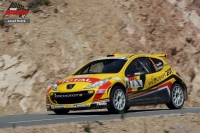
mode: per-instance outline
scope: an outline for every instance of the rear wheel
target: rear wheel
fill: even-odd
[[[55,110],[53,111],[57,114],[69,114],[67,113],[71,110]]]
[[[175,84],[172,86],[171,95],[170,103],[166,104],[169,109],[179,109],[183,106],[185,98],[184,99],[184,94],[182,86],[179,84]]]
[[[122,87],[118,86],[117,86],[113,88],[110,95],[110,107],[108,109],[109,112],[112,113],[120,113],[122,111],[126,111],[125,108],[126,102],[126,98],[125,93]]]

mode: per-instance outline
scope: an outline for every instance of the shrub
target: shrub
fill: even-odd
[[[88,122],[87,125],[84,126],[84,131],[90,133],[91,133],[91,131],[90,124]]]
[[[58,9],[56,7],[54,10],[54,13],[58,13]]]

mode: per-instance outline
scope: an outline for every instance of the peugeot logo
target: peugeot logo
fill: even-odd
[[[81,97],[83,95],[81,94],[64,94],[60,95],[55,95],[55,98],[64,98],[77,97]]]
[[[73,88],[75,84],[69,84],[65,87],[68,89],[72,89]]]

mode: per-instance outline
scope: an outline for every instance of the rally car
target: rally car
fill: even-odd
[[[124,54],[115,53],[107,55],[106,57],[98,58],[87,63],[69,76],[51,85],[51,86],[46,92],[46,105],[47,111],[53,111],[57,114],[63,114],[67,113],[71,110],[99,109],[103,108],[107,108],[110,113],[119,113],[122,111],[126,111],[132,106],[147,105],[166,104],[169,109],[180,109],[188,98],[187,93],[187,88],[185,84],[178,73],[166,62],[164,58],[168,58],[170,56],[167,54]]]

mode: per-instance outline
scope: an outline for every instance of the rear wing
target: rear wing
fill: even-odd
[[[169,54],[151,54],[158,57],[165,57],[167,60],[169,58]]]

